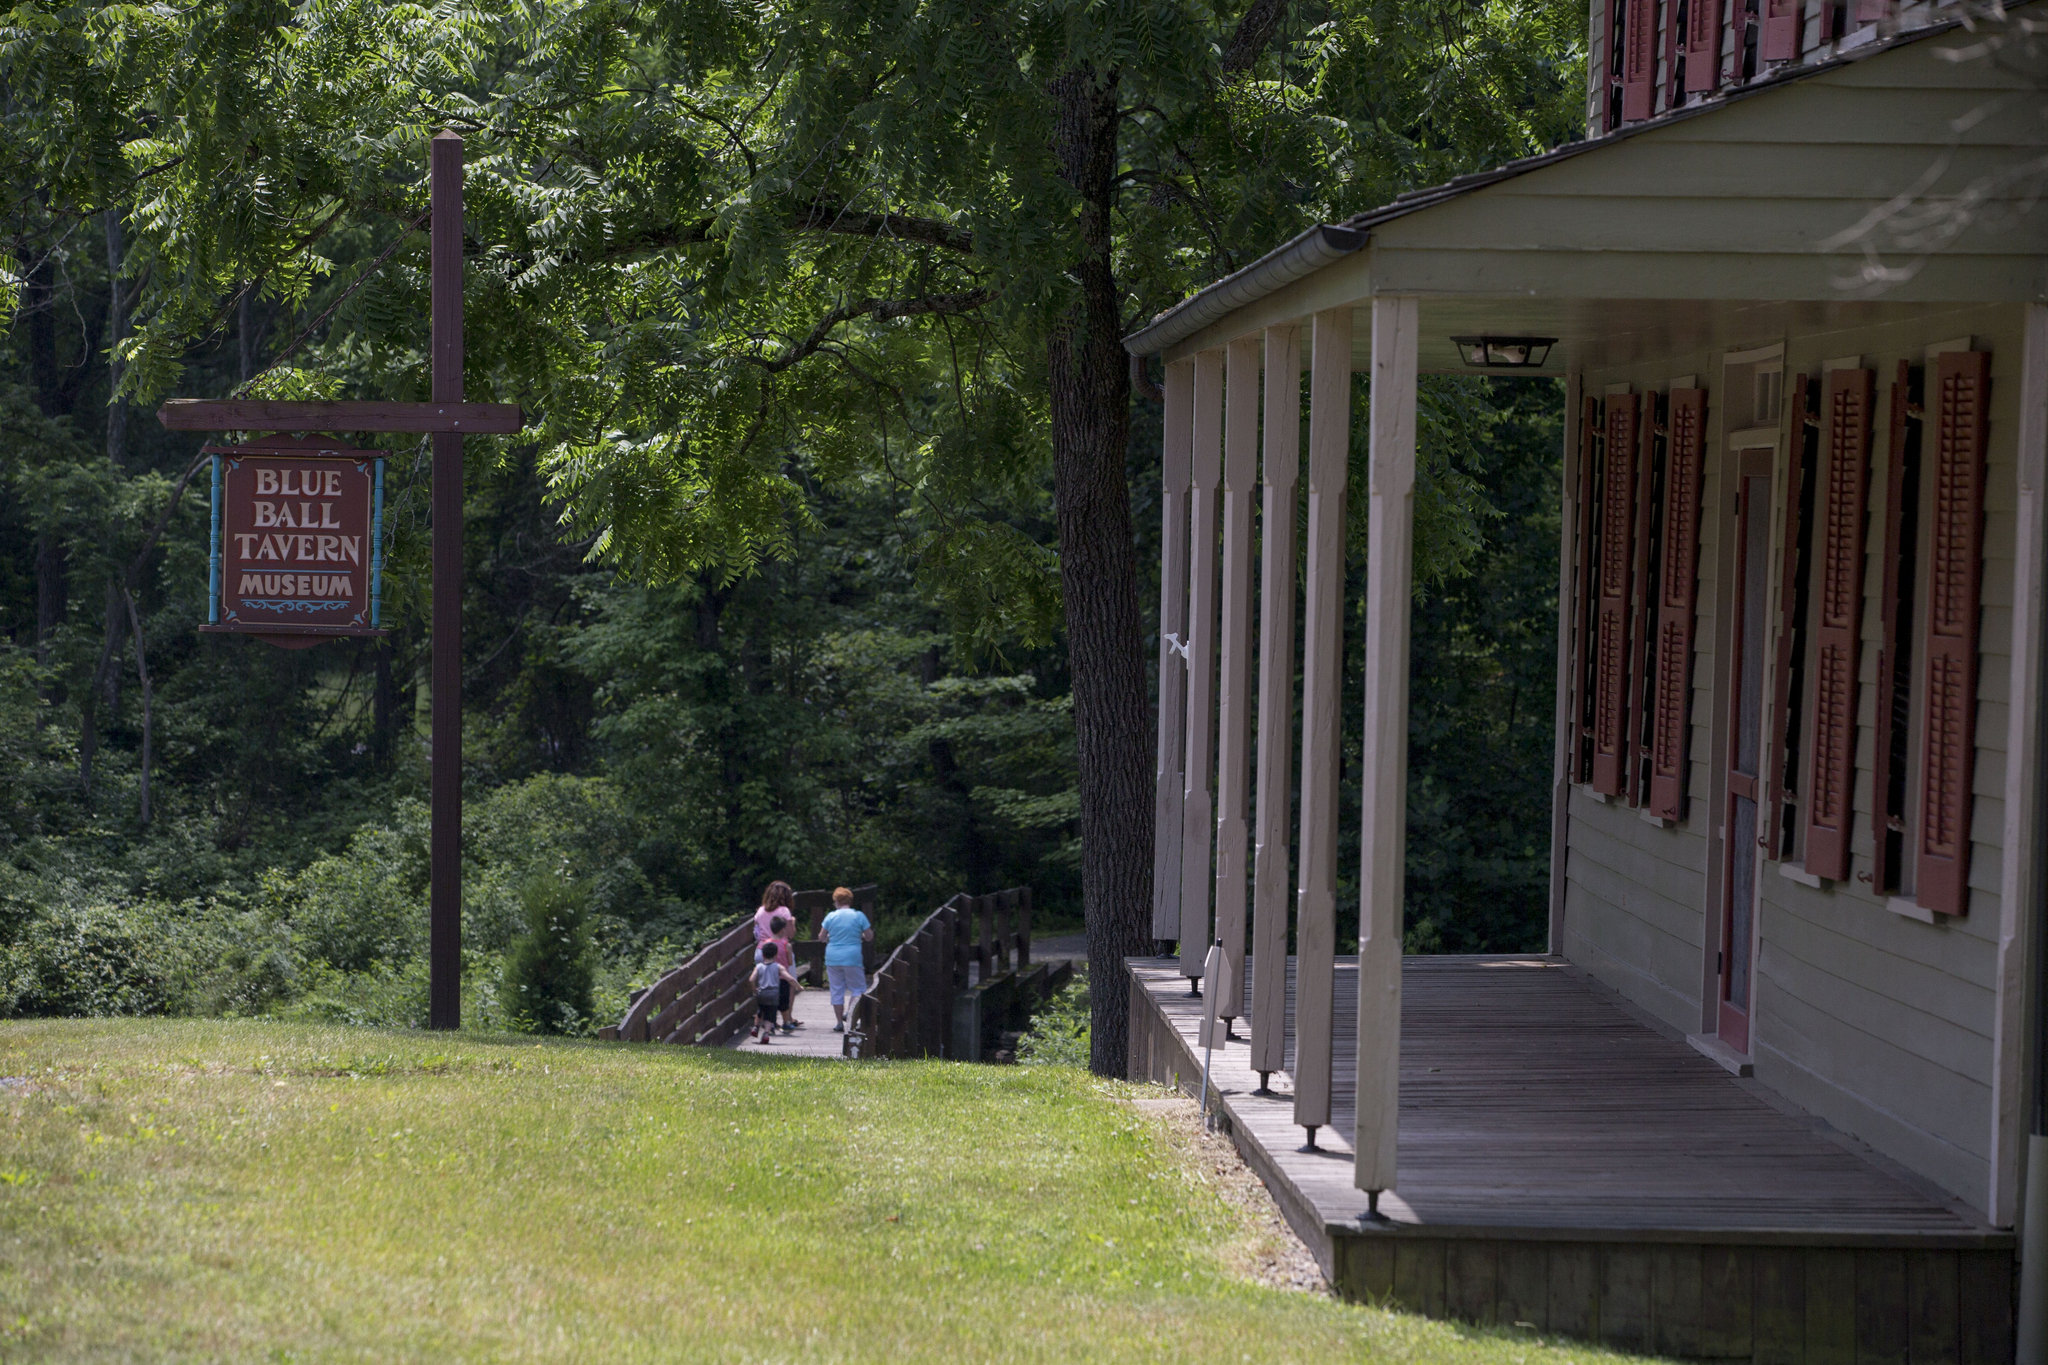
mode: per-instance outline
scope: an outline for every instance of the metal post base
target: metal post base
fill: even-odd
[[[1315,1140],[1319,1125],[1305,1125],[1308,1140],[1296,1150],[1303,1153],[1313,1153],[1321,1151]]]
[[[1378,1209],[1381,1191],[1371,1189],[1368,1193],[1368,1209],[1356,1216],[1361,1224],[1374,1224],[1390,1222],[1389,1218]]]
[[[1275,1093],[1270,1088],[1269,1081],[1271,1072],[1259,1071],[1260,1085],[1251,1093],[1256,1096],[1263,1097],[1273,1097]]]
[[[1187,993],[1188,998],[1200,998],[1202,993],[1200,983],[1202,978],[1196,977],[1188,977],[1190,987]]]

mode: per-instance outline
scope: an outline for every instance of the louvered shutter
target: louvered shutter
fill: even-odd
[[[1602,529],[1597,570],[1598,614],[1595,636],[1593,745],[1593,787],[1610,796],[1622,793],[1627,706],[1626,687],[1633,535],[1633,518],[1637,400],[1633,395],[1610,395],[1606,400],[1605,453],[1601,498]]]
[[[1691,671],[1696,612],[1698,538],[1704,464],[1705,392],[1698,389],[1675,389],[1670,393],[1663,514],[1664,531],[1660,572],[1652,721],[1650,813],[1671,820],[1684,819]]]
[[[1800,578],[1800,530],[1807,442],[1810,438],[1811,383],[1807,375],[1796,376],[1793,400],[1793,422],[1781,551],[1779,608],[1775,658],[1775,714],[1770,731],[1766,791],[1767,809],[1762,816],[1768,859],[1777,860],[1785,856],[1788,760],[1795,717],[1801,700],[1794,692],[1795,660],[1798,643],[1797,603]]]
[[[1845,881],[1849,873],[1854,784],[1865,513],[1874,397],[1874,371],[1844,368],[1827,374],[1823,406],[1824,435],[1818,477],[1815,567],[1818,571],[1813,729],[1807,780],[1805,869],[1810,875]]]
[[[1655,395],[1644,394],[1638,423],[1636,497],[1633,527],[1634,557],[1632,572],[1633,614],[1631,618],[1626,722],[1623,753],[1625,794],[1631,806],[1640,806],[1647,797],[1647,782],[1644,770],[1647,712],[1650,702],[1645,693],[1650,642],[1656,605],[1651,596],[1651,553],[1656,446]]]
[[[1576,782],[1591,781],[1590,724],[1592,686],[1587,665],[1598,597],[1593,585],[1596,501],[1595,466],[1601,419],[1599,399],[1586,396],[1580,414],[1577,504],[1578,551],[1572,588],[1573,617],[1572,676],[1576,691],[1572,717],[1571,779]]]
[[[1722,0],[1689,0],[1684,46],[1685,66],[1685,90],[1689,93],[1708,92],[1718,86],[1722,29]]]
[[[1781,61],[1793,59],[1799,55],[1803,17],[1803,0],[1764,0],[1762,31],[1760,41],[1760,58],[1766,61]]]
[[[1880,643],[1874,716],[1872,828],[1874,847],[1872,883],[1875,890],[1887,893],[1898,886],[1898,868],[1889,831],[1904,813],[1891,794],[1896,775],[1893,754],[1906,718],[1899,713],[1903,690],[1898,687],[1898,654],[1902,629],[1900,583],[1902,560],[1910,548],[1904,543],[1905,523],[1907,444],[1909,438],[1910,372],[1908,362],[1900,361],[1890,395],[1890,423],[1887,449],[1885,528],[1881,560],[1883,576]]]
[[[1623,121],[1632,122],[1650,118],[1654,111],[1654,89],[1656,54],[1657,0],[1626,0],[1624,11],[1623,88]]]
[[[1922,790],[1917,857],[1917,900],[1923,908],[1959,915],[1966,909],[1983,518],[1989,355],[1983,352],[1951,352],[1938,357],[1932,432],[1933,490],[1929,567]]]

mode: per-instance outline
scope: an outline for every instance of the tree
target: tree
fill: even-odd
[[[1119,959],[1148,942],[1151,815],[1144,630],[1126,477],[1132,392],[1119,337],[1158,307],[1305,225],[1383,199],[1395,188],[1554,142],[1571,130],[1581,9],[1562,0],[1318,3],[1256,0],[1240,15],[1180,0],[1066,4],[808,0],[758,7],[717,0],[500,0],[429,10],[375,0],[146,8],[40,0],[15,7],[0,57],[31,161],[72,211],[133,204],[125,274],[143,282],[133,332],[120,346],[126,392],[149,400],[174,386],[182,357],[254,296],[307,320],[299,365],[256,376],[255,390],[425,396],[424,346],[423,143],[437,125],[471,138],[470,392],[519,400],[539,415],[538,456],[595,553],[651,580],[745,574],[802,528],[807,487],[879,476],[903,490],[926,582],[967,639],[1063,634],[1071,662],[1097,1070],[1122,1071],[1127,1003]],[[1057,563],[1027,524],[1049,462],[1057,528]]]

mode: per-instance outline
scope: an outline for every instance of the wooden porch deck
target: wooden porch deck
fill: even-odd
[[[1323,1153],[1302,1153],[1287,1076],[1274,1076],[1274,1098],[1259,1097],[1243,1043],[1217,1050],[1211,1078],[1234,1138],[1341,1293],[1473,1321],[1514,1323],[1682,1356],[1763,1361],[2010,1361],[2013,1302],[2013,1240],[1820,1124],[1641,1021],[1559,959],[1536,957],[1408,959],[1404,965],[1398,1187],[1380,1200],[1386,1223],[1360,1223],[1367,1199],[1351,1185],[1356,961],[1338,961],[1333,1124],[1318,1134]],[[1202,1057],[1194,1042],[1200,1007],[1173,959],[1133,960],[1132,1076],[1198,1088]]]

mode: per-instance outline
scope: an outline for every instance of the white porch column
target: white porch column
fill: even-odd
[[[1222,944],[1225,978],[1215,995],[1217,1016],[1227,1021],[1241,1016],[1245,952],[1248,857],[1247,810],[1249,787],[1251,697],[1250,668],[1251,511],[1257,464],[1261,343],[1252,336],[1228,344],[1221,507],[1223,528],[1215,893],[1215,936]]]
[[[2044,601],[2048,595],[2048,427],[2048,306],[2036,303],[2025,307],[2019,408],[2008,727],[2006,742],[2003,844],[1993,1050],[1990,1186],[1986,1203],[1994,1225],[2009,1226],[2019,1220],[2024,1150],[2027,1181],[2048,1181],[2047,1144],[2026,1145],[2031,1127],[2029,1073],[2042,1060],[2033,1056],[2033,1012],[2028,1008],[2034,956],[2033,937],[2048,875],[2041,843],[2044,706],[2048,706],[2048,657],[2044,657]],[[2037,1344],[2048,1345],[2048,1296],[2036,1293],[2027,1324]],[[2024,1252],[2048,1248],[2040,1227],[2028,1227]],[[2048,1285],[2039,1263],[2022,1271],[2040,1289]],[[2028,1212],[2048,1204],[2030,1195]]]
[[[1285,985],[1289,914],[1288,888],[1294,705],[1296,550],[1300,383],[1299,332],[1292,325],[1267,329],[1265,336],[1265,379],[1263,425],[1263,509],[1261,521],[1260,622],[1257,777],[1252,935],[1251,1066],[1261,1074],[1262,1090],[1271,1073],[1285,1069]]]
[[[1410,296],[1373,299],[1363,747],[1357,1072],[1354,1183],[1374,1195],[1396,1183],[1408,720],[1413,500],[1415,478],[1418,299]]]
[[[1330,1122],[1333,1033],[1333,996],[1337,778],[1342,765],[1340,695],[1342,683],[1341,607],[1345,573],[1345,510],[1350,416],[1352,313],[1349,307],[1316,313],[1313,322],[1310,388],[1308,549],[1304,657],[1304,721],[1297,940],[1295,1122],[1309,1129],[1308,1141],[1313,1146],[1316,1129]]]
[[[1573,609],[1577,545],[1586,528],[1580,526],[1578,497],[1582,372],[1575,368],[1566,377],[1564,447],[1561,460],[1556,672],[1554,726],[1551,839],[1547,952],[1563,953],[1572,745],[1571,709],[1577,684],[1572,674],[1572,635],[1577,626]]]
[[[1155,786],[1155,849],[1152,936],[1156,941],[1179,938],[1179,893],[1187,680],[1185,660],[1189,545],[1188,493],[1190,480],[1193,362],[1179,361],[1165,366],[1161,492],[1161,555],[1159,589],[1158,723]]]
[[[1213,767],[1215,732],[1215,635],[1217,608],[1217,543],[1224,366],[1223,351],[1214,349],[1199,353],[1194,360],[1190,519],[1187,727],[1181,857],[1179,933],[1181,973],[1192,981],[1200,978],[1210,941],[1211,843],[1214,830]]]

